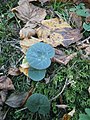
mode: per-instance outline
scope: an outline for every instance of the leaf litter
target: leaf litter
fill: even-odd
[[[42,41],[51,45],[55,48],[55,55],[52,59],[52,62],[57,62],[57,63],[66,65],[72,59],[76,56],[77,56],[77,53],[69,54],[71,55],[66,55],[63,50],[59,50],[55,47],[62,45],[62,47],[66,47],[67,48],[74,43],[76,43],[81,40],[82,37],[83,39],[83,36],[80,30],[80,29],[82,26],[82,22],[81,18],[77,16],[73,13],[72,14],[71,18],[74,23],[76,24],[77,28],[78,29],[73,29],[69,24],[61,19],[57,18],[52,18],[48,20],[44,20],[47,14],[46,15],[46,10],[42,8],[36,6],[31,3],[33,0],[27,0],[29,1],[23,0],[19,0],[18,4],[20,5],[12,9],[12,10],[20,20],[22,20],[25,25],[20,31],[20,38],[23,40],[20,40],[20,45],[22,48],[23,53],[26,54],[27,49],[34,44],[38,42],[42,42]],[[32,93],[31,92],[29,96],[27,92],[25,93],[14,93],[6,100],[6,96],[7,96],[8,90],[14,90],[14,87],[10,78],[4,76],[0,77],[0,90],[1,88],[0,94],[1,98],[0,103],[1,101],[6,103],[8,105],[15,108],[17,107],[21,107]],[[23,63],[19,68],[21,72],[23,72],[27,77],[28,75],[28,70],[29,68],[28,63]],[[75,113],[75,109],[73,109],[69,114],[68,112],[68,116],[64,116],[62,120],[70,120],[70,117]],[[11,68],[10,69],[8,73],[11,75],[17,76],[17,73],[19,76],[19,73]],[[90,55],[90,45],[85,47],[86,56]],[[64,105],[57,105],[57,107],[64,108],[68,107],[66,106],[68,105],[62,106]],[[49,0],[40,0],[41,3],[47,2]],[[87,17],[86,21],[89,22],[89,21]],[[37,37],[34,36],[37,35]],[[85,45],[87,45],[86,43]],[[0,116],[1,118],[1,114]],[[35,1],[37,0],[34,0]]]

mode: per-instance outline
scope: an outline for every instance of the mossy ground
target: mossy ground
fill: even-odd
[[[72,116],[72,120],[78,120],[79,113],[84,111],[85,108],[90,107],[90,97],[88,91],[88,89],[90,85],[90,62],[88,62],[88,60],[81,59],[79,51],[78,50],[78,55],[65,66],[54,63],[51,66],[48,71],[48,74],[46,75],[47,79],[49,74],[51,78],[49,83],[47,85],[43,82],[36,83],[31,81],[27,83],[27,79],[23,74],[17,77],[11,77],[12,80],[15,86],[16,91],[28,91],[32,85],[32,84],[37,86],[34,92],[36,92],[44,94],[50,99],[58,94],[61,90],[64,84],[66,79],[68,79],[71,83],[71,84],[67,86],[62,95],[55,100],[51,102],[51,108],[50,115],[46,117],[40,115],[36,113],[37,114],[32,114],[29,110],[25,110],[18,112],[19,109],[14,109],[10,108],[6,118],[6,120],[54,120],[59,120],[62,116],[70,111],[75,107],[76,111],[73,117]],[[19,20],[17,20],[15,16],[14,17],[10,11],[10,9],[17,5],[17,0],[11,0],[7,1],[1,0],[5,2],[0,3],[0,44],[1,48],[0,63],[1,69],[0,67],[0,72],[7,75],[7,71],[10,66],[16,66],[18,67],[20,63],[19,60],[22,56],[19,45],[19,33],[20,27]],[[52,6],[54,9],[54,11],[58,11],[66,21],[68,18],[68,12],[65,11],[67,6],[69,9],[71,5],[71,3],[67,4],[57,3],[53,3]],[[61,104],[59,103],[68,105],[68,109],[61,109],[56,107],[55,104]],[[72,47],[67,50],[64,52],[71,53],[77,51],[71,48]],[[8,109],[8,106],[5,105],[5,109]],[[90,34],[86,33],[88,37],[88,35]]]

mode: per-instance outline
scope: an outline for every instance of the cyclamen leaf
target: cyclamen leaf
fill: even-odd
[[[46,70],[45,69],[41,70],[35,69],[31,67],[30,67],[28,72],[28,76],[33,80],[35,81],[39,81],[43,79],[45,76]]]
[[[83,28],[87,31],[90,31],[90,23],[88,24],[84,22],[83,24]]]
[[[36,94],[31,95],[27,101],[26,106],[30,111],[36,113],[34,112],[39,112],[41,114],[45,115],[45,114],[49,113],[50,108],[50,104],[47,97],[46,96],[39,93],[34,93]]]
[[[30,66],[36,69],[41,69],[39,70],[45,69],[50,66],[51,62],[50,58],[54,57],[55,53],[55,52],[54,48],[47,44],[40,42],[38,43],[37,43],[33,45],[27,50],[26,54],[26,58]]]
[[[90,118],[90,108],[86,108],[85,111]]]
[[[79,120],[90,120],[90,117],[88,115],[84,114],[80,114],[79,116]]]

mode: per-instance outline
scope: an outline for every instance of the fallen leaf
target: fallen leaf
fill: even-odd
[[[20,41],[20,45],[22,48],[22,52],[26,53],[27,49],[34,44],[38,42],[39,42],[43,41],[34,37],[33,37],[30,39],[26,38]]]
[[[20,71],[26,75],[27,76],[28,76],[28,72],[29,68],[27,68],[19,67]]]
[[[26,59],[26,55],[22,61],[22,64],[20,66],[23,68],[29,68],[30,66]]]
[[[28,93],[27,92],[24,92],[20,93],[12,93],[8,98],[5,103],[9,106],[14,108],[21,107],[24,100]]]
[[[55,18],[53,18],[48,20],[44,20],[40,23],[42,24],[41,27],[38,28],[36,33],[37,33],[38,38],[47,43],[53,45],[51,46],[55,47],[61,44],[62,45],[65,47],[68,47],[69,45],[78,41],[82,38],[82,33],[81,35],[80,30],[76,29],[72,29],[70,25],[66,22],[65,22],[61,19]]]
[[[5,76],[1,76],[0,79],[0,89],[3,90],[1,89],[8,90],[14,90],[15,89],[13,84],[11,80],[11,79]]]
[[[11,68],[13,67],[9,68],[8,74],[13,76],[17,76],[20,75],[20,70],[17,68]]]
[[[75,112],[75,108],[72,108],[74,109],[67,114],[70,115],[72,118]]]
[[[3,105],[4,101],[5,102],[8,92],[7,90],[1,90],[0,93],[0,105]]]
[[[81,31],[82,25],[82,20],[81,16],[79,16],[74,12],[70,12],[70,21],[73,25],[74,23],[75,28],[79,28]]]
[[[65,114],[62,119],[63,120],[70,120],[71,118],[71,116],[67,114]]]
[[[21,4],[24,2],[28,1],[29,2],[35,1],[40,2],[43,4],[44,3],[49,1],[51,0],[19,0],[18,4],[20,5]]]
[[[64,64],[64,65],[68,64],[69,61],[73,59],[73,58],[77,56],[77,53],[73,53],[69,55],[67,55],[63,52],[61,50],[57,50],[56,48],[55,52],[55,56],[52,58],[52,62],[56,62],[60,64]]]
[[[62,104],[60,105],[56,105],[56,107],[65,109],[66,108],[69,106]]]
[[[31,36],[35,35],[36,31],[35,31],[34,27],[36,27],[36,24],[32,24],[28,22],[27,23],[22,29],[21,28],[19,35],[20,33],[20,38],[22,39],[26,38],[30,38]]]
[[[90,44],[85,50],[87,56],[90,55]]]
[[[29,22],[28,21],[32,23],[33,24],[37,23],[38,22],[39,23],[40,22],[45,18],[46,14],[46,10],[42,8],[35,6],[31,3],[30,4],[27,0],[26,2],[24,2],[15,8],[12,9],[12,10],[20,20],[21,20],[25,23]]]
[[[2,107],[0,105],[0,120],[5,120],[3,118],[5,113],[2,111]]]

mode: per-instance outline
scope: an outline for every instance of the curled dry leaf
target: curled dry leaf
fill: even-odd
[[[27,68],[19,67],[20,71],[26,75],[27,76],[28,76],[28,72],[29,68]]]
[[[17,68],[9,68],[8,74],[13,76],[17,76],[20,75],[20,70]]]
[[[75,108],[72,108],[74,109],[67,114],[70,115],[72,118],[75,112]]]
[[[64,115],[62,119],[63,120],[70,120],[71,118],[71,116],[72,118],[75,112],[75,108],[67,114]]]
[[[39,23],[40,22],[45,18],[46,14],[46,10],[33,5],[33,4],[28,2],[27,0],[26,2],[24,2],[15,8],[12,9],[13,12],[15,12],[16,16],[25,23],[27,23],[29,21],[33,24],[37,23],[38,22]]]
[[[77,56],[77,53],[73,53],[69,55],[66,55],[63,51],[55,49],[55,56],[52,58],[52,62],[56,62],[60,64],[61,64],[61,63],[65,65],[68,64],[69,61],[73,59],[73,58]]]
[[[81,35],[80,30],[76,29],[72,29],[70,25],[66,22],[65,22],[61,19],[55,18],[53,18],[48,20],[44,20],[40,23],[42,24],[41,27],[40,26],[37,30],[37,34],[38,38],[47,43],[53,45],[51,46],[55,47],[61,44],[62,45],[65,47],[68,47],[69,45],[78,41],[82,38],[82,33]]]
[[[13,84],[10,78],[9,78],[5,76],[1,76],[0,79],[0,89],[3,90],[1,89],[10,90],[14,90],[15,89]]]

